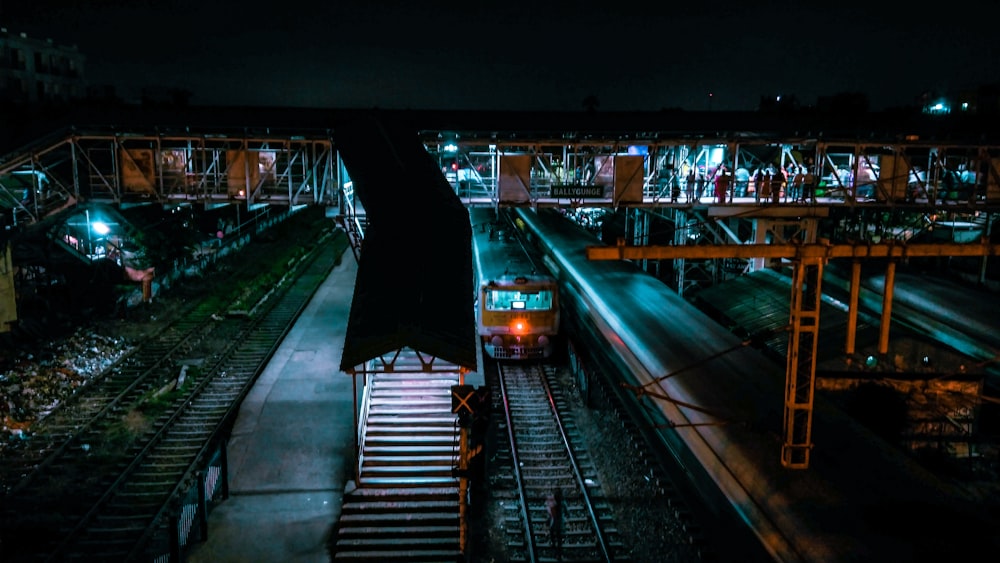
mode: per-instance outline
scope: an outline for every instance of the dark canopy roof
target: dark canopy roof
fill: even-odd
[[[336,130],[335,142],[366,213],[367,223],[341,364],[341,370],[349,372],[370,359],[407,347],[469,369],[476,369],[476,346],[473,298],[471,231],[468,213],[421,142],[416,131],[375,112],[342,123]]]

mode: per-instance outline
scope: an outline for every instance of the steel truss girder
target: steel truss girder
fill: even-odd
[[[229,136],[204,134],[176,135],[117,133],[71,133],[32,147],[0,164],[0,196],[14,212],[15,223],[33,222],[70,202],[87,200],[119,205],[136,202],[224,202],[245,200],[247,205],[266,203],[293,205],[324,203],[335,197],[340,171],[335,164],[335,149],[331,138]],[[32,180],[18,182],[19,175]]]
[[[444,161],[470,164],[467,155],[512,154],[529,154],[533,155],[531,204],[535,206],[594,207],[616,207],[620,204],[613,197],[573,199],[549,197],[543,188],[557,182],[581,182],[579,171],[588,160],[628,154],[637,147],[643,156],[643,202],[624,204],[630,206],[655,206],[673,203],[670,192],[682,166],[697,166],[710,177],[716,164],[752,171],[756,166],[769,165],[789,173],[803,167],[813,175],[817,188],[821,180],[838,200],[828,204],[852,206],[862,201],[884,206],[919,205],[933,211],[944,203],[941,194],[952,194],[948,203],[1000,206],[1000,147],[964,143],[922,142],[918,140],[868,141],[825,139],[816,137],[774,138],[744,134],[725,136],[703,136],[604,138],[594,135],[585,138],[531,137],[503,138],[471,134],[446,137],[443,132],[424,132],[425,147]],[[480,199],[496,202],[497,161],[493,159],[481,162],[485,169],[477,172],[477,183],[488,191]],[[965,184],[957,195],[944,189],[944,170],[962,171]],[[887,174],[880,173],[880,162],[895,159]],[[459,193],[465,204],[475,203],[473,197]],[[932,174],[921,173],[921,167],[927,168]]]
[[[874,204],[883,206],[916,205],[929,213],[1000,209],[1000,147],[991,145],[921,141],[907,137],[888,141],[756,135],[752,133],[667,135],[655,132],[623,135],[512,135],[506,138],[472,132],[459,134],[456,142],[463,165],[473,170],[477,194],[458,194],[466,204],[497,203],[497,153],[532,153],[532,182],[544,187],[554,181],[577,182],[576,171],[589,159],[629,153],[634,148],[642,155],[642,201],[624,204],[633,207],[670,206],[671,183],[683,165],[714,166],[715,160],[734,168],[769,163],[779,166],[808,166],[817,179],[825,178],[843,188],[843,199],[824,204],[853,206],[859,202],[858,185],[863,181],[876,184]],[[338,198],[341,174],[331,132],[317,136],[277,135],[247,131],[219,134],[208,131],[184,133],[86,131],[41,140],[0,162],[0,199],[12,210],[14,224],[32,222],[73,201],[95,200],[119,204],[134,202],[229,202],[297,204],[326,203]],[[540,191],[531,196],[532,206],[617,207],[615,198],[553,198]],[[260,174],[242,173],[242,190],[234,188],[229,175],[234,172],[226,157],[232,151],[242,151],[256,161]],[[126,167],[135,168],[148,161],[148,186],[143,190],[125,189],[122,174]],[[34,181],[17,182],[12,175],[45,172],[46,198],[25,198],[23,193],[41,189]],[[420,133],[430,153],[443,155],[442,132],[426,131]],[[961,191],[944,189],[958,171],[964,177]],[[877,164],[893,158],[892,174]],[[870,170],[873,177],[862,181],[861,169]],[[150,157],[126,151],[153,151]],[[913,193],[922,198],[917,202],[906,200]],[[179,169],[173,156],[183,156]],[[945,207],[942,194],[950,199]]]

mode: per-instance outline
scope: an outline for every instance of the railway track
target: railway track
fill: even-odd
[[[496,466],[508,468],[509,474],[500,476],[499,481],[507,481],[510,486],[495,488],[496,495],[507,495],[501,500],[509,511],[506,515],[506,551],[510,560],[532,562],[544,560],[580,561],[629,561],[628,550],[621,542],[615,526],[613,512],[598,484],[600,479],[568,412],[559,386],[551,384],[556,368],[541,364],[500,364],[495,389],[502,401],[508,439],[506,444],[498,444],[496,458],[507,461]]]
[[[31,427],[30,440],[6,444],[0,469],[0,494],[14,494],[27,485],[37,472],[54,458],[66,454],[67,448],[80,447],[89,450],[93,442],[87,439],[87,433],[99,437],[108,429],[100,423],[109,419],[103,416],[140,404],[150,392],[158,391],[177,378],[180,365],[197,354],[199,344],[214,333],[218,340],[220,315],[239,306],[247,297],[247,291],[241,287],[270,262],[283,259],[290,245],[266,245],[248,259],[228,260],[212,278],[213,288],[230,288],[198,294],[197,298],[183,300],[172,315],[175,320],[137,346],[130,349],[116,362],[98,376],[86,382],[50,413],[36,421]],[[188,290],[182,287],[175,291],[184,292]]]
[[[648,435],[649,428],[595,364],[578,355],[571,344],[568,348],[568,372],[563,382],[581,393],[587,414],[606,413],[605,419],[588,416],[585,424],[593,425],[604,441],[613,448],[613,467],[607,467],[609,454],[602,454],[606,459],[602,468],[617,475],[625,495],[642,495],[628,503],[630,512],[641,511],[642,519],[619,525],[630,529],[621,535],[631,538],[634,553],[641,547],[646,556],[637,557],[642,560],[653,559],[675,562],[711,562],[720,560],[715,545],[714,537],[725,537],[726,531],[709,532],[717,526],[698,502],[696,491],[685,485],[680,467],[667,452],[653,445]]]
[[[306,255],[288,267],[287,278],[263,295],[254,307],[239,314],[221,314],[234,300],[210,298],[191,309],[148,344],[115,366],[112,372],[75,398],[72,404],[45,420],[37,445],[13,461],[4,459],[6,488],[2,511],[3,561],[99,560],[104,561],[152,560],[160,553],[156,539],[173,531],[163,529],[179,492],[188,489],[210,444],[215,442],[287,330],[337,261],[335,240],[328,231]],[[268,259],[266,252],[254,258]]]
[[[21,448],[17,456],[7,455],[0,477],[7,494],[17,494],[27,487],[46,467],[61,456],[70,455],[73,448],[87,452],[120,419],[121,413],[142,404],[147,398],[178,377],[178,363],[197,354],[199,345],[205,338],[232,329],[214,321],[213,316],[220,310],[218,302],[213,299],[190,309],[178,320],[113,366],[107,373],[71,399],[70,403],[56,410],[33,427],[30,447]]]

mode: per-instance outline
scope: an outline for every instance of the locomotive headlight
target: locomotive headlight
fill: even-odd
[[[523,332],[526,325],[522,322],[515,322],[514,327],[515,332]]]

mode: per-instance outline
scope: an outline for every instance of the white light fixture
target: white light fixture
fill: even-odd
[[[101,221],[94,221],[91,225],[92,230],[99,235],[107,235],[110,231],[109,226],[105,223]]]

